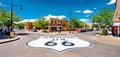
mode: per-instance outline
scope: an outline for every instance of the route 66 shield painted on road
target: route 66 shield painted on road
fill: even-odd
[[[57,36],[53,37],[49,36],[42,36],[44,37],[40,37],[40,38],[27,43],[28,46],[33,47],[38,47],[47,48],[58,51],[59,52],[61,52],[69,49],[83,47],[89,47],[91,44],[89,42],[82,40],[77,37],[68,36],[70,37],[66,36]]]

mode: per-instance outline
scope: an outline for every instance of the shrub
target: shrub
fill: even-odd
[[[104,35],[104,32],[100,32],[99,35]]]
[[[44,29],[44,30],[41,31],[45,33],[48,31]]]

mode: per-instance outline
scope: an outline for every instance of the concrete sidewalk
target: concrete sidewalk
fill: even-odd
[[[107,36],[101,35],[97,35],[97,37],[96,35],[94,39],[98,41],[100,41],[106,43],[115,45],[119,45],[120,47],[120,37],[115,37],[111,35],[105,35]]]
[[[15,36],[14,38],[10,38],[9,36],[5,36],[5,35],[1,38],[0,39],[0,44],[6,43],[14,41],[21,39],[20,38],[19,36]]]

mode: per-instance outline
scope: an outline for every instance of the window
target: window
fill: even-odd
[[[62,24],[62,21],[61,22]]]
[[[53,21],[50,22],[53,23]]]
[[[56,21],[53,22],[56,23]]]
[[[59,20],[58,23],[60,22]]]

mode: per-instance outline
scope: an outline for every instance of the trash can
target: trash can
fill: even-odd
[[[16,37],[15,36],[15,32],[14,31],[10,31],[10,38]]]

